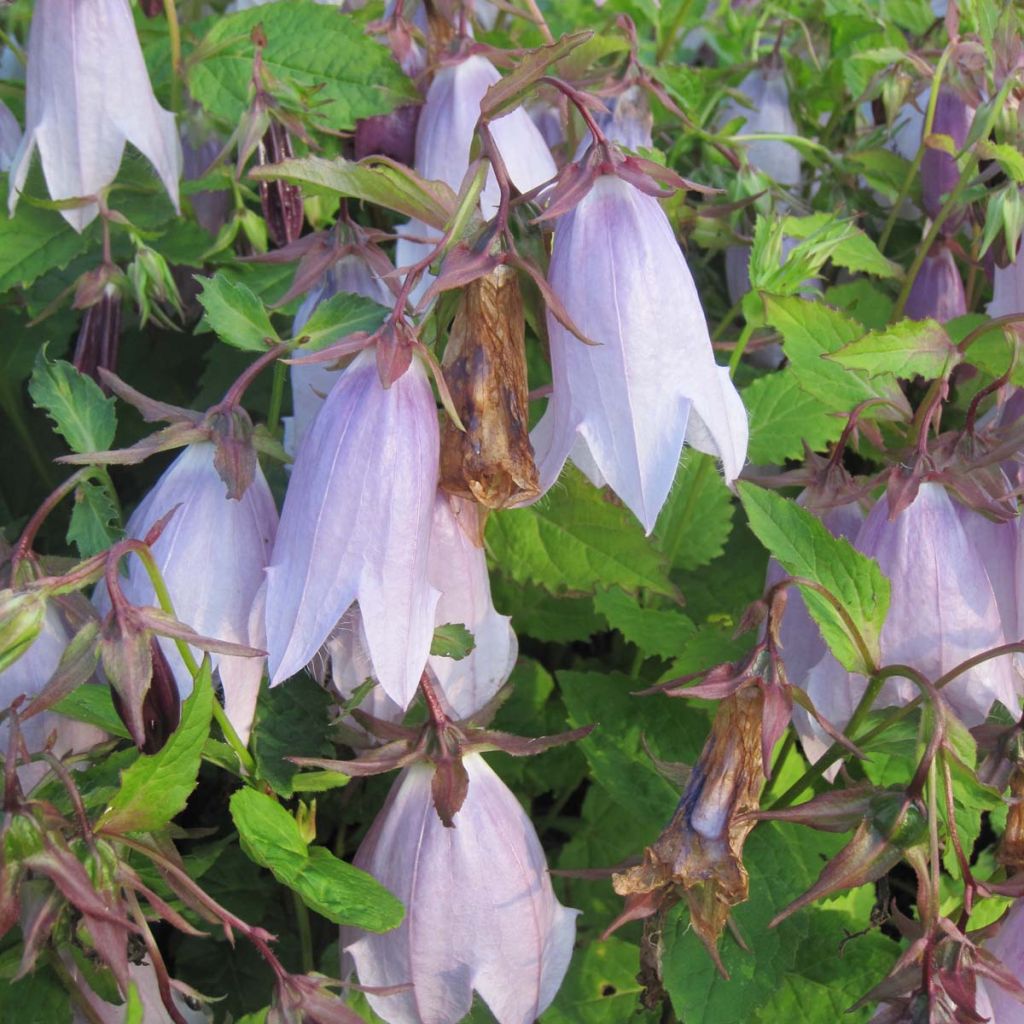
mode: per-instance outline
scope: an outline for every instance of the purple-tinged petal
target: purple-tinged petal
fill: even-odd
[[[1019,979],[1024,977],[1024,899],[1017,899],[1004,918],[996,936],[984,946],[1000,960],[1011,975]],[[997,1024],[1024,1024],[1024,1004],[1007,991],[990,979],[979,980],[979,995],[985,994],[991,1007],[991,1020]]]
[[[364,935],[348,947],[363,985],[386,986],[412,982],[413,990],[388,996],[367,996],[375,1012],[391,1024],[457,1024],[470,1010],[474,989],[485,1000],[500,1024],[532,1024],[553,999],[568,967],[575,935],[575,912],[562,907],[554,896],[540,844],[522,806],[479,755],[470,754],[463,761],[469,777],[469,793],[454,819],[454,828],[444,828],[434,808],[431,793],[433,769],[422,764],[405,769],[354,861],[373,874],[407,905],[406,919],[396,930],[380,935]]]
[[[943,150],[927,147],[923,153],[920,166],[920,173],[923,205],[928,216],[934,219],[942,208],[943,198],[956,186],[960,173],[954,156]],[[932,126],[932,134],[950,137],[957,152],[964,146],[971,120],[971,113],[962,98],[952,89],[940,88]],[[950,221],[958,225],[961,218],[947,218],[946,226],[952,227]]]
[[[153,164],[173,203],[178,208],[178,182],[181,172],[181,154],[174,115],[160,107],[154,95],[127,0],[37,0],[29,37],[26,94],[26,131],[12,164],[9,205],[12,215],[26,179],[33,150],[38,147],[49,192],[54,200],[96,195],[115,179],[127,141],[132,143]],[[59,212],[79,232],[97,216],[98,206],[94,203]]]
[[[993,318],[1024,313],[1024,247],[1019,246],[1015,260],[1005,267],[996,267],[994,272],[992,301],[988,304],[987,313]]]
[[[745,124],[738,135],[767,133],[797,135],[798,131],[789,107],[789,96],[784,77],[780,70],[751,71],[739,85],[738,91],[750,101],[750,108],[735,102],[728,103],[722,120],[729,121],[739,117],[745,117]],[[747,157],[750,165],[781,185],[794,186],[800,183],[800,152],[789,143],[779,140],[758,140],[747,144]]]
[[[300,448],[290,482],[268,574],[267,637],[272,683],[276,684],[306,666],[353,602],[359,600],[367,643],[376,674],[387,694],[404,708],[412,700],[429,653],[437,594],[426,580],[430,523],[437,484],[439,435],[436,407],[425,371],[418,360],[387,391],[379,384],[373,351],[367,350],[355,359],[337,381]]]
[[[595,472],[605,479],[650,532],[674,479],[684,440],[723,459],[725,478],[733,480],[742,466],[746,452],[747,420],[740,398],[726,375],[715,363],[699,298],[666,216],[657,201],[617,178],[603,175],[575,209],[558,220],[548,280],[578,327],[598,344],[585,346],[550,315],[548,319],[554,386],[548,407],[533,436],[542,492],[552,485],[579,436],[588,448]]]
[[[358,605],[354,605],[342,618],[325,646],[326,654],[330,661],[330,676],[334,689],[343,700],[347,700],[366,680],[375,677]],[[359,709],[382,721],[401,722],[404,716],[404,709],[392,700],[380,686],[376,684],[359,705]]]
[[[962,279],[950,249],[946,246],[940,246],[926,257],[913,284],[905,306],[905,316],[916,320],[931,319],[944,323],[966,314],[966,298]]]
[[[20,125],[15,117],[6,104],[0,101],[0,172],[8,172],[22,140],[22,133]]]
[[[176,509],[151,550],[168,588],[177,618],[203,635],[245,645],[249,643],[251,611],[267,565],[277,526],[277,511],[262,471],[257,467],[255,477],[240,500],[227,499],[225,486],[214,466],[215,445],[205,442],[186,447],[136,509],[127,525],[127,536],[142,539],[156,522]],[[263,659],[212,654],[212,665],[224,688],[227,714],[239,735],[247,738],[262,674]],[[148,576],[139,559],[129,561],[129,576],[121,585],[125,596],[136,605],[153,605],[157,602]],[[191,692],[192,678],[171,638],[158,639],[184,699]],[[102,609],[109,607],[109,599],[101,584],[93,600]],[[200,659],[202,651],[192,651]]]

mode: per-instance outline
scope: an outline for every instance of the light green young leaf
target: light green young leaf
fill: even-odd
[[[55,425],[57,432],[65,439],[72,450],[78,453],[101,451],[110,447],[116,430],[116,415],[113,398],[106,398],[94,380],[82,374],[66,361],[46,359],[45,345],[37,355],[29,386],[29,393],[35,406],[46,411]]]
[[[248,351],[263,352],[271,345],[280,341],[262,301],[244,284],[232,279],[221,271],[210,278],[199,278],[204,288],[197,298],[206,312],[197,330],[212,329],[220,339],[234,347]]]
[[[475,647],[475,640],[473,635],[465,625],[460,623],[446,623],[435,628],[430,650],[431,655],[460,660],[466,657]]]
[[[196,785],[203,747],[209,734],[213,699],[209,657],[204,660],[191,695],[182,705],[181,719],[177,728],[160,751],[152,755],[142,755],[121,775],[121,787],[99,820],[98,827],[110,833],[162,830],[183,808]],[[82,686],[77,692],[90,688]]]
[[[851,221],[830,213],[817,213],[805,217],[788,216],[783,219],[783,232],[786,236],[803,240],[821,236],[826,239],[829,256],[833,264],[855,272],[886,278],[899,277],[902,272],[900,266],[884,256],[869,235]]]
[[[791,367],[754,380],[742,393],[749,419],[748,458],[755,464],[782,464],[785,460],[803,458],[805,442],[813,450],[820,451],[841,435],[844,419],[824,407],[818,398],[803,389]]]
[[[74,502],[66,538],[68,542],[76,545],[82,558],[87,558],[111,546],[121,536],[119,507],[108,473],[100,467],[93,478],[83,480],[75,490]]]
[[[862,370],[871,378],[883,375],[892,375],[907,380],[917,376],[930,380],[945,376],[964,359],[944,328],[934,320],[903,320],[887,328],[872,332],[825,357],[849,369]]]
[[[718,472],[712,457],[688,448],[681,459],[672,489],[658,518],[654,533],[660,547],[674,569],[691,570],[710,562],[720,555],[731,531],[733,514],[732,495]]]
[[[518,582],[536,583],[553,593],[571,591],[591,593],[614,584],[631,591],[643,587],[672,598],[677,594],[668,576],[664,557],[648,543],[636,518],[603,491],[593,488],[578,470],[568,466],[543,503],[528,508],[501,511],[489,516],[486,538],[490,553],[506,574]]]
[[[816,517],[780,495],[751,484],[741,483],[738,488],[752,531],[790,575],[812,581],[833,595],[861,634],[870,660],[877,664],[879,657],[879,639],[889,602],[889,583],[875,562],[854,549],[846,540],[834,537]],[[818,624],[833,654],[848,669],[868,674],[872,666],[867,663],[842,615],[826,597],[809,587],[800,587],[809,612]]]
[[[319,350],[358,332],[372,333],[379,327],[389,310],[362,296],[342,292],[335,295],[317,305],[309,319],[303,326],[298,335],[305,339],[295,355]]]

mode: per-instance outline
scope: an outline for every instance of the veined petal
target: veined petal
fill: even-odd
[[[320,648],[353,601],[359,599],[371,659],[383,689],[404,708],[412,699],[429,652],[437,594],[426,580],[429,527],[437,481],[439,434],[435,402],[424,370],[418,361],[387,390],[380,387],[372,349],[360,354],[339,378],[300,448],[290,482],[268,574],[267,636],[272,682],[276,684],[302,668]]]

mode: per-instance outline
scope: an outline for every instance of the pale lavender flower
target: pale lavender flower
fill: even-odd
[[[959,172],[955,157],[944,150],[926,147],[922,155],[920,170],[923,207],[931,218],[937,217],[945,196],[953,190],[959,178]],[[963,99],[952,89],[940,87],[932,126],[932,134],[950,137],[957,152],[964,146],[971,121],[971,113]],[[943,224],[943,234],[952,234],[961,221],[963,216],[951,216]]]
[[[891,584],[890,606],[881,634],[881,664],[900,663],[912,666],[933,681],[966,659],[1005,642],[1003,622],[991,579],[946,490],[937,483],[923,483],[914,501],[891,522],[887,497],[878,500],[858,534],[854,547],[876,560]],[[1009,657],[997,657],[974,667],[948,684],[941,692],[956,714],[969,728],[982,723],[996,700],[1015,710],[1021,689]],[[807,690],[817,709],[838,728],[844,728],[867,685],[863,676],[848,672],[829,653],[810,671]],[[919,694],[918,688],[910,680],[897,678],[886,681],[875,707],[905,704]],[[812,763],[830,743],[815,722],[800,737]]]
[[[11,167],[9,209],[12,215],[28,174],[32,153],[38,147],[50,196],[55,200],[96,196],[115,179],[127,141],[132,143],[153,165],[177,210],[179,206],[178,182],[181,171],[181,155],[174,115],[160,107],[154,95],[127,0],[36,0],[28,45],[25,134]],[[96,202],[59,212],[79,232],[99,214]]]
[[[738,134],[740,141],[743,135],[769,133],[795,136],[799,133],[789,106],[789,94],[781,68],[751,71],[739,85],[738,90],[749,102],[749,107],[732,100],[726,106],[722,120],[730,121],[738,117],[745,117],[745,124]],[[750,165],[781,185],[792,187],[800,183],[800,153],[793,145],[780,140],[757,140],[746,144],[747,156]]]
[[[912,286],[905,305],[905,315],[911,319],[920,320],[931,318],[943,324],[966,313],[966,297],[962,280],[951,250],[946,245],[940,245],[926,257]]]
[[[993,281],[993,297],[987,308],[988,315],[993,318],[1024,313],[1024,245],[1019,245],[1015,260],[1004,267],[995,266]]]
[[[1024,899],[1018,898],[1012,905],[1005,916],[995,937],[985,943],[985,947],[1000,960],[1011,975],[1019,979],[1024,978]],[[1024,1005],[1015,996],[998,985],[994,980],[979,978],[978,986],[979,1008],[980,1012],[986,999],[989,1005],[988,1014],[992,1024],[1024,1024]]]
[[[349,293],[367,298],[382,305],[391,306],[393,297],[387,287],[362,257],[355,253],[349,253],[333,264],[316,287],[311,290],[298,309],[293,323],[293,336],[298,337],[318,305],[339,293]],[[288,453],[294,455],[306,433],[338,378],[339,371],[330,364],[318,363],[296,363],[289,368],[293,402],[293,417],[283,418],[284,446]]]
[[[20,657],[0,673],[0,710],[6,709],[17,697],[22,696],[30,700],[39,694],[50,680],[58,666],[71,637],[59,613],[52,603],[47,603],[41,629],[35,640]],[[33,753],[41,751],[51,733],[57,733],[52,752],[59,757],[66,753],[87,750],[105,738],[105,734],[96,727],[67,718],[55,712],[44,711],[18,724],[28,752]],[[47,770],[44,764],[19,767],[19,778],[23,788],[31,788]],[[11,727],[6,718],[0,725],[0,754],[6,758]]]
[[[9,172],[22,139],[22,133],[21,128],[17,120],[6,104],[0,101],[0,172]]]
[[[127,1005],[123,1003],[119,1005],[105,1002],[90,987],[88,981],[82,978],[78,964],[70,954],[62,951],[60,955],[64,967],[91,1011],[87,1018],[77,1006],[73,1009],[72,1024],[124,1024],[129,1018]],[[162,1002],[157,975],[153,965],[148,959],[138,963],[128,961],[128,975],[136,988],[142,1008],[141,1020],[148,1024],[173,1024],[173,1019]],[[178,992],[172,989],[172,997],[177,1011],[186,1024],[206,1024],[214,1018],[208,1007],[202,1006],[195,1008]]]
[[[548,280],[576,324],[596,345],[584,344],[548,313],[548,327],[554,386],[547,410],[532,435],[543,493],[555,482],[569,454],[595,483],[607,482],[650,532],[673,482],[684,442],[721,459],[726,480],[732,481],[741,470],[746,453],[748,427],[745,409],[724,367],[716,366],[702,309],[691,275],[659,201],[617,177],[601,176],[577,207],[558,220]]]
[[[268,561],[277,525],[277,510],[261,469],[257,466],[254,478],[239,501],[227,498],[225,485],[214,466],[215,446],[209,441],[187,446],[134,511],[126,526],[128,536],[141,539],[163,517],[175,510],[151,551],[167,585],[177,618],[200,634],[248,646],[250,612]],[[213,653],[212,666],[223,687],[226,715],[243,740],[248,738],[263,670],[263,659]],[[137,605],[156,605],[152,584],[140,560],[132,559],[122,589],[127,599]],[[172,639],[163,636],[157,639],[171,668],[182,699],[190,694],[193,680]],[[93,600],[101,610],[109,609],[109,596],[101,584]],[[204,653],[193,649],[198,661]]]
[[[359,602],[369,653],[383,690],[404,708],[414,696],[430,650],[438,595],[427,579],[429,533],[438,477],[439,431],[435,401],[423,365],[415,358],[406,372],[385,391],[377,373],[374,350],[368,348],[355,359],[338,379],[302,444],[291,477],[267,577],[266,632],[272,683],[279,683],[304,667],[322,646],[353,602]]]
[[[468,754],[463,761],[469,780],[468,796],[454,818],[454,828],[444,828],[434,808],[431,791],[433,768],[421,762],[403,771],[355,858],[356,865],[371,873],[408,907],[400,927],[383,934],[365,934],[347,945],[362,984],[374,986],[413,985],[413,990],[387,996],[367,995],[374,1012],[390,1024],[456,1024],[470,1011],[474,990],[484,999],[499,1024],[532,1024],[553,999],[569,965],[575,934],[575,911],[562,907],[555,898],[538,838],[519,801],[478,754]]]

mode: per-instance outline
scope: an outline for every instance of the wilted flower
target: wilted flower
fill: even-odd
[[[888,496],[879,499],[857,536],[855,548],[876,560],[891,584],[890,606],[880,637],[882,662],[908,664],[933,682],[966,659],[1005,642],[1004,627],[991,579],[944,486],[923,482],[914,500],[892,520]],[[1009,657],[999,657],[973,667],[949,683],[941,693],[968,728],[982,723],[996,700],[1013,709],[1016,705],[1018,688]],[[806,688],[817,709],[840,729],[846,725],[867,684],[863,676],[848,672],[829,653],[811,670]],[[919,695],[912,681],[896,677],[886,682],[876,702],[876,707],[903,704]],[[809,758],[814,762],[830,743],[813,721],[801,727],[801,738]]]
[[[926,146],[922,157],[920,170],[923,206],[929,217],[936,218],[942,206],[944,199],[955,187],[959,178],[959,172],[955,157],[944,150]],[[939,90],[932,127],[932,134],[946,136],[952,139],[953,147],[957,152],[964,146],[970,124],[970,116],[967,106],[961,97],[951,89],[943,87]],[[962,216],[949,216],[944,223],[942,229],[945,234],[953,234],[962,220]]]
[[[420,762],[406,769],[393,786],[387,802],[356,855],[355,864],[372,874],[408,907],[404,922],[392,932],[363,935],[346,946],[362,984],[376,986],[413,985],[413,990],[385,996],[368,994],[372,1010],[391,1024],[456,1024],[470,1011],[474,990],[482,997],[500,1024],[531,1024],[551,1004],[569,964],[575,935],[575,912],[562,907],[555,898],[538,838],[519,802],[478,753],[465,756],[463,763],[469,779],[468,793],[450,828],[443,827],[432,798],[433,767]]]
[[[116,178],[126,143],[130,142],[153,164],[173,203],[178,209],[178,182],[181,171],[181,156],[174,115],[160,107],[152,91],[128,0],[37,0],[29,38],[26,95],[26,131],[11,168],[9,206],[12,215],[25,182],[34,148],[38,147],[49,192],[54,200],[96,196]],[[97,202],[59,211],[74,229],[81,232],[99,213]]]
[[[684,441],[722,460],[725,478],[731,482],[741,470],[746,454],[748,417],[725,368],[716,366],[701,305],[691,275],[659,201],[617,177],[603,174],[574,209],[558,219],[549,273],[550,285],[579,329],[597,345],[583,344],[548,312],[548,326],[554,386],[547,410],[533,434],[542,494],[555,482],[569,454],[596,484],[607,482],[650,533],[675,477]]]
[[[142,538],[161,519],[174,511],[151,550],[165,581],[178,619],[201,634],[244,645],[248,643],[250,610],[263,578],[277,526],[277,511],[262,471],[257,465],[254,479],[239,500],[228,499],[224,483],[214,466],[215,446],[207,441],[190,445],[174,461],[131,516],[127,525],[128,536]],[[243,741],[249,734],[263,668],[263,659],[213,653],[211,662],[223,688],[226,714]],[[153,587],[140,560],[131,559],[128,578],[122,581],[122,593],[135,605],[155,605]],[[162,636],[158,642],[171,668],[183,699],[192,691],[192,677],[172,640]],[[105,587],[100,587],[94,600],[103,608],[110,606]]]
[[[963,283],[950,248],[945,245],[938,245],[924,260],[908,296],[904,312],[908,318],[918,320],[931,318],[943,324],[966,313],[966,298]]]
[[[769,133],[796,136],[798,131],[789,107],[789,96],[782,68],[770,68],[750,72],[739,85],[738,90],[749,102],[749,107],[734,101],[727,103],[723,119],[728,122],[740,116],[746,119],[739,135]],[[794,186],[800,183],[800,153],[793,145],[780,140],[756,140],[745,145],[749,164],[780,185]]]
[[[372,348],[361,353],[341,375],[304,440],[294,466],[267,575],[266,630],[272,683],[279,683],[305,666],[322,646],[353,602],[358,600],[374,672],[386,693],[404,708],[412,700],[429,653],[438,594],[427,580],[429,531],[436,493],[439,434],[436,406],[425,371],[418,359],[386,390],[381,385]]]

